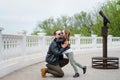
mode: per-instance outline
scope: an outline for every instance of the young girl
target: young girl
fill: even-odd
[[[74,74],[73,77],[79,77],[79,75],[78,71],[77,66],[83,70],[83,74],[87,73],[86,72],[86,66],[82,66],[82,65],[75,61],[73,53],[73,52],[70,48],[68,49],[67,50],[63,52],[64,55],[65,53],[68,58],[70,62],[70,63],[72,66],[75,72],[75,76]],[[69,44],[70,38],[70,31],[66,29],[65,29],[61,32],[63,32],[63,36],[66,38],[66,42],[65,40],[64,44],[68,44],[69,47],[71,45]]]

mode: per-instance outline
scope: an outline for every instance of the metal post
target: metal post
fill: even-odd
[[[104,27],[103,25],[102,29],[103,43],[103,57],[93,57],[92,60],[92,66],[93,68],[102,69],[118,69],[119,67],[118,63],[119,65],[119,58],[115,57],[107,57],[107,42],[108,30],[107,23],[110,23],[109,19],[106,17],[102,11],[99,12],[100,14],[103,18],[103,23]]]
[[[102,29],[103,42],[103,59],[104,57],[103,62],[103,67],[106,68],[107,66],[107,35],[108,29],[107,24],[103,26]]]

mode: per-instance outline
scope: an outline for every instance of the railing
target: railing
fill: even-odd
[[[44,61],[45,56],[47,52],[48,48],[49,45],[52,40],[52,36],[42,36],[40,35],[36,36],[31,35],[27,36],[26,34],[12,35],[2,34],[0,30],[0,77],[1,77],[15,70],[19,69],[28,65],[29,65],[42,61]],[[71,36],[70,40],[71,46],[71,48],[75,51],[85,50],[90,49],[95,49],[102,48],[102,37],[98,37],[94,36],[90,37],[81,37],[80,35],[76,34],[75,36]],[[116,37],[108,36],[108,48],[113,48],[120,47],[120,37]]]

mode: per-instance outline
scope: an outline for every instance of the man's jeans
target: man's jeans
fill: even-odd
[[[56,65],[46,64],[47,68],[47,73],[51,73],[52,74],[56,77],[63,77],[64,75],[64,73],[62,69],[61,68],[65,66],[67,63],[68,65],[69,60],[64,58],[64,59],[59,62],[59,65]]]

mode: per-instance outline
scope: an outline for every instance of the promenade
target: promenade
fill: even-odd
[[[46,74],[47,76],[47,78],[41,78],[40,73],[40,69],[43,67],[45,67],[45,62],[40,62],[36,64],[29,66],[26,67],[22,69],[18,70],[15,71],[1,78],[0,79],[1,80],[120,80],[120,69],[109,69],[105,70],[101,69],[95,69],[91,67],[92,63],[91,65],[91,58],[93,57],[100,56],[101,58],[102,54],[102,49],[98,49],[100,50],[91,50],[76,52],[77,54],[74,55],[76,61],[82,64],[82,65],[86,65],[87,66],[87,70],[86,74],[82,74],[82,70],[80,69],[79,68],[80,77],[76,78],[74,78],[72,77],[74,73],[73,69],[70,64],[66,65],[67,66],[63,67],[64,73],[65,74],[63,78],[56,78],[54,77],[50,74]],[[120,59],[120,49],[118,48],[114,49],[108,49],[108,56],[117,57],[119,57]]]

